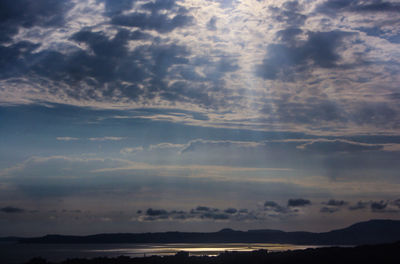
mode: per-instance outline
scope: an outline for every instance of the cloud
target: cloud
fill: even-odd
[[[79,138],[73,137],[57,137],[56,139],[59,141],[74,141],[79,140]]]
[[[184,144],[177,144],[165,142],[157,144],[153,145],[150,145],[149,148],[150,150],[163,149],[179,149],[185,146]]]
[[[358,201],[357,204],[353,205],[349,207],[349,210],[353,211],[356,210],[361,210],[367,208],[368,204],[369,204],[368,202]]]
[[[370,151],[383,150],[384,146],[380,144],[371,144],[352,141],[337,139],[338,140],[322,139],[317,139],[306,143],[302,145],[297,146],[297,148],[302,149],[309,151],[314,151],[319,153],[323,153],[332,152],[330,153],[339,152],[345,152],[350,153],[364,151]]]
[[[103,137],[92,137],[88,139],[91,141],[119,141],[125,139],[124,137],[107,136]]]
[[[149,208],[146,212],[147,215],[152,216],[161,216],[166,215],[168,214],[166,210],[160,209],[162,210],[154,210],[151,208]]]
[[[179,7],[180,6],[176,4],[176,0],[155,0],[157,1],[147,3],[142,5],[142,8],[148,10],[149,10],[154,13],[154,12],[158,12],[162,10],[168,10],[175,9]]]
[[[111,23],[115,25],[133,27],[139,28],[142,30],[155,30],[160,33],[167,33],[172,31],[177,28],[185,26],[192,22],[193,17],[186,15],[187,11],[186,9],[176,4],[175,0],[156,0],[158,1],[148,3],[141,5],[142,9],[150,11],[150,14],[145,12],[134,12],[126,14],[118,14],[112,17]]]
[[[333,206],[338,207],[343,206],[348,204],[347,202],[342,200],[337,200],[331,199],[327,202],[323,202],[323,204],[330,206]]]
[[[372,201],[370,204],[371,210],[374,212],[378,212],[383,210],[387,208],[388,202],[383,201],[375,202],[377,201]]]
[[[338,212],[340,209],[336,207],[322,207],[320,210],[321,213],[330,213],[330,214]]]
[[[284,23],[290,25],[294,25],[299,26],[304,24],[307,18],[307,16],[301,13],[302,6],[300,5],[298,1],[286,1],[288,2],[284,2],[281,8],[269,6],[269,10],[273,18],[278,22]]]
[[[32,28],[36,26],[43,27],[60,27],[65,21],[65,13],[74,5],[69,1],[38,0],[33,2],[29,0],[14,0],[16,1],[5,0],[0,3],[1,16],[0,17],[0,43],[5,42],[10,42],[13,36],[18,33],[19,28]]]
[[[10,206],[8,206],[6,207],[0,208],[0,212],[6,213],[9,214],[22,213],[26,211],[24,209]]]
[[[272,210],[273,211],[279,213],[284,213],[288,212],[288,209],[284,207],[280,206],[280,205],[273,201],[266,201],[264,204],[264,209],[268,211]]]
[[[275,208],[280,206],[276,203],[277,202],[272,201],[267,201],[264,203],[264,207],[268,207]]]
[[[167,15],[161,14],[153,14],[149,15],[144,13],[133,13],[128,15],[121,15],[117,16],[112,19],[112,23],[116,25],[125,26],[135,27],[139,28],[143,30],[155,30],[161,33],[165,33],[170,32],[179,27],[183,27],[191,22],[191,17],[184,15],[176,15],[170,20]]]
[[[200,218],[205,219],[222,220],[228,220],[230,218],[228,214],[220,213],[209,213],[211,212],[207,213],[201,214]]]
[[[206,24],[208,30],[214,31],[217,30],[216,21],[217,23],[218,18],[215,16],[214,16],[207,22],[207,26]]]
[[[306,199],[298,198],[300,199],[289,199],[287,205],[289,207],[301,207],[311,205],[311,201]]]
[[[267,50],[267,56],[264,58],[263,63],[257,66],[256,75],[264,79],[271,80],[275,80],[277,79],[291,81],[299,73],[303,73],[314,68],[334,68],[339,66],[340,56],[336,51],[342,44],[344,38],[353,34],[354,33],[340,31],[318,32],[306,32],[307,40],[297,43],[296,43],[293,38],[288,38],[286,33],[279,31],[278,35],[282,40],[290,42],[282,44],[269,44]],[[301,33],[300,30],[292,30],[291,33],[296,35]]]
[[[322,202],[322,204],[328,205],[323,207],[320,210],[321,213],[331,213],[329,214],[335,213],[339,211],[341,207],[348,204],[349,203],[343,200],[339,200],[331,199],[330,200],[326,202]]]
[[[188,211],[182,210],[173,210],[157,209],[155,210],[150,208],[146,211],[146,215],[139,215],[136,220],[142,221],[254,221],[259,220],[265,218],[260,212],[251,211],[247,209],[238,210],[234,208],[229,208],[222,210],[217,208],[213,208],[205,206],[198,206]]]
[[[202,150],[206,150],[212,148],[225,149],[229,149],[233,147],[242,148],[253,148],[259,146],[263,144],[262,142],[258,143],[258,142],[235,141],[223,140],[212,140],[197,139],[189,141],[183,148],[182,148],[180,152],[183,153]]]
[[[340,12],[356,12],[360,13],[371,12],[400,12],[400,4],[392,2],[379,0],[369,0],[365,1],[351,0],[330,0],[324,2],[318,6],[317,6],[316,10],[322,13],[326,13],[331,15],[335,15],[335,13]]]
[[[98,2],[104,2],[105,6],[106,14],[109,16],[113,16],[122,13],[123,11],[130,10],[133,6],[133,4],[138,0],[121,0],[117,1],[113,0],[98,0]]]
[[[397,203],[397,200],[385,200],[387,201],[382,200],[378,201],[371,200],[369,201],[360,201],[355,205],[349,207],[349,210],[353,210],[352,211],[356,210],[365,209],[369,208],[371,212],[376,213],[398,213],[400,212],[399,207]]]
[[[134,148],[129,147],[121,149],[120,152],[122,154],[129,154],[139,152],[144,150],[145,149],[141,146],[139,147],[132,147]]]
[[[224,210],[225,213],[230,214],[234,214],[238,212],[238,210],[234,208],[228,208]]]
[[[195,213],[196,211],[201,212],[218,212],[219,210],[219,209],[207,207],[208,206],[198,206],[194,209],[192,209],[192,213],[193,212]]]

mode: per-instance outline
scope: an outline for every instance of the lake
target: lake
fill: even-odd
[[[159,244],[28,244],[0,243],[0,259],[2,264],[11,264],[22,263],[27,261],[34,257],[42,257],[48,260],[58,262],[70,258],[91,258],[104,256],[111,257],[117,257],[122,255],[132,257],[140,257],[156,255],[162,256],[169,255],[173,255],[180,251],[187,251],[192,255],[216,255],[225,251],[251,251],[261,249],[266,249],[270,251],[280,251],[301,249],[321,247],[322,246],[316,246],[281,244],[253,243],[205,243]]]

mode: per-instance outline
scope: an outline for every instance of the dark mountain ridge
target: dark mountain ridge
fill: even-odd
[[[371,221],[357,223],[346,228],[319,233],[305,232],[288,232],[277,230],[260,230],[238,231],[230,229],[224,229],[218,232],[205,233],[195,232],[171,232],[149,233],[126,233],[100,234],[84,236],[47,235],[42,237],[32,238],[24,238],[19,240],[20,243],[64,243],[68,244],[91,243],[281,243],[311,245],[349,245],[372,244],[388,243],[400,241],[400,221],[396,220],[369,220]]]

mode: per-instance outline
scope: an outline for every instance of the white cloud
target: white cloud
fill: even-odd
[[[124,137],[107,136],[103,137],[92,137],[88,139],[91,141],[119,141],[125,139]]]
[[[144,150],[145,149],[141,146],[139,147],[129,147],[121,149],[120,152],[122,154],[129,154],[139,152]]]
[[[56,139],[59,141],[74,141],[79,140],[79,138],[73,137],[57,137]]]

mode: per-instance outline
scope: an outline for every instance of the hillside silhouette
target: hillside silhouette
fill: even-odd
[[[105,234],[101,234],[86,236],[47,235],[42,237],[34,238],[23,238],[18,241],[21,243],[47,243],[51,244],[58,243],[70,244],[89,243],[91,244],[96,243],[281,243],[311,245],[351,245],[374,244],[390,243],[400,241],[400,221],[392,220],[369,220],[371,221],[357,223],[346,228],[321,233],[303,232],[287,232],[276,230],[260,230],[238,231],[230,229],[224,229],[218,232],[207,233],[191,232],[172,232],[150,233],[141,233],[137,234],[131,233]]]

